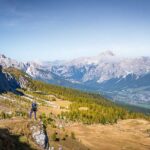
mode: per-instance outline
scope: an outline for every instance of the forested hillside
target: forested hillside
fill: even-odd
[[[52,94],[50,95],[54,95],[59,98],[65,100],[70,101],[72,102],[70,106],[69,107],[69,111],[65,111],[60,114],[59,117],[71,120],[72,121],[82,122],[87,124],[98,123],[106,124],[109,123],[116,123],[119,119],[140,118],[144,118],[149,119],[149,117],[141,113],[137,113],[131,112],[126,109],[116,105],[115,103],[103,97],[98,94],[83,92],[69,88],[62,87],[50,84],[35,80],[32,80],[28,75],[24,73],[19,70],[12,68],[8,68],[7,71],[19,80],[20,78],[24,79],[26,87],[26,88],[22,89],[23,94],[24,92],[29,93],[36,96],[40,98],[47,99],[46,96]]]
[[[87,145],[84,145],[76,136],[76,131],[72,130],[75,124],[80,128],[86,127],[90,124],[91,126],[103,124],[113,125],[117,125],[120,120],[133,119],[143,119],[150,120],[149,116],[139,113],[132,112],[120,106],[98,94],[89,93],[69,88],[54,85],[45,83],[37,80],[33,80],[30,76],[23,72],[17,69],[10,67],[1,71],[6,73],[18,83],[18,87],[13,90],[8,90],[3,91],[0,95],[0,119],[1,123],[0,127],[3,132],[4,136],[8,136],[12,145],[14,141],[12,137],[17,137],[16,141],[23,149],[26,147],[33,147],[36,149],[42,149],[37,147],[37,140],[33,139],[32,134],[31,127],[36,125],[37,126],[42,123],[44,128],[48,135],[50,144],[56,148],[58,148],[60,144],[63,146],[64,150],[70,150],[71,148],[83,150],[88,150]],[[36,121],[30,120],[28,115],[33,101],[36,101],[38,105],[37,118],[39,119]],[[5,142],[6,139],[0,137],[0,140]],[[4,149],[5,146],[1,145]],[[66,129],[69,127],[71,129]],[[10,124],[13,123],[13,126]],[[11,145],[8,145],[9,148]],[[75,146],[78,145],[78,147]]]

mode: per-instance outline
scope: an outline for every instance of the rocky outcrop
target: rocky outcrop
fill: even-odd
[[[28,81],[26,76],[26,78],[22,76],[20,76],[19,79],[19,81],[18,81],[21,88],[26,88],[24,89],[28,88]]]
[[[19,82],[11,75],[8,73],[2,71],[2,67],[0,65],[0,94],[2,92],[11,91],[15,91],[17,87],[18,89],[20,86]]]
[[[48,138],[46,130],[42,122],[35,124],[30,127],[30,129],[32,133],[32,137],[37,144],[43,149],[47,149],[48,150],[49,148]]]

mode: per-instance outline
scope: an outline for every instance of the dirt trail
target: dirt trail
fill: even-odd
[[[127,120],[119,121],[117,124],[113,125],[92,125],[88,126],[80,125],[75,125],[68,128],[68,130],[73,131],[75,132],[76,136],[81,142],[87,146],[92,150],[150,150],[150,135],[146,132],[149,128],[150,130],[150,122],[144,120],[132,119]]]

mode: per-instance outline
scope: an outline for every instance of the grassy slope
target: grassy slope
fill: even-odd
[[[130,113],[125,109],[121,107],[117,106],[112,102],[109,101],[100,95],[82,92],[80,91],[62,87],[48,84],[38,81],[31,80],[25,73],[21,72],[17,69],[9,68],[9,72],[18,79],[22,76],[27,79],[28,83],[28,90],[20,90],[26,95],[22,96],[16,95],[12,93],[9,93],[1,95],[0,96],[6,97],[8,98],[0,98],[0,104],[1,110],[5,112],[6,114],[11,111],[12,113],[11,115],[7,115],[3,118],[5,114],[0,114],[0,117],[5,119],[13,117],[14,119],[9,122],[2,120],[0,128],[3,129],[7,129],[15,136],[19,137],[15,139],[22,145],[22,141],[21,143],[19,138],[24,139],[28,138],[28,129],[24,126],[27,118],[31,103],[32,102],[28,99],[35,100],[39,103],[38,118],[41,117],[41,114],[44,113],[46,114],[46,118],[44,114],[42,118],[46,125],[47,129],[50,139],[50,143],[56,147],[60,144],[63,144],[64,150],[75,149],[77,144],[82,150],[87,149],[82,143],[75,139],[71,138],[71,133],[75,129],[67,131],[65,128],[59,129],[56,125],[57,123],[64,124],[72,124],[72,122],[80,122],[88,124],[99,123],[106,124],[114,123],[121,119],[136,118],[144,118],[149,119],[149,117],[143,115],[138,113]],[[31,138],[31,143],[27,140],[23,146],[29,146],[34,148],[37,149],[35,144]],[[59,105],[61,108],[53,108],[47,105],[47,102],[52,102]],[[59,142],[52,140],[51,135],[56,132],[58,133]],[[14,122],[19,118],[20,125]],[[22,117],[26,119],[21,120],[19,116],[23,116]],[[50,118],[54,120],[49,122]],[[64,136],[67,138],[64,141]],[[31,123],[30,121],[25,124]],[[13,127],[11,123],[14,123]],[[12,138],[13,136],[8,135]]]
[[[55,95],[59,98],[67,100],[73,102],[70,107],[70,111],[62,113],[61,117],[66,118],[67,118],[72,121],[81,121],[81,122],[90,124],[93,123],[104,123],[102,124],[111,123],[115,123],[119,119],[136,118],[140,117],[141,118],[147,118],[148,120],[148,117],[143,115],[144,114],[137,113],[133,113],[129,112],[125,109],[116,105],[112,102],[97,94],[88,93],[68,88],[48,84],[38,81],[33,80],[26,74],[17,69],[11,68],[7,68],[9,69],[5,70],[14,76],[19,80],[20,76],[25,78],[28,83],[27,82],[28,89],[33,92],[29,94],[35,95],[37,97],[45,99],[45,96],[51,94]],[[89,109],[85,110],[81,110],[80,107],[86,107]],[[38,94],[37,90],[38,91],[40,92]]]
[[[40,150],[37,145],[33,142],[31,135],[31,134],[28,127],[30,122],[21,118],[16,118],[12,119],[0,120],[0,149],[3,150]]]
[[[42,118],[42,119],[45,124],[45,120],[46,122],[47,130],[50,144],[56,148],[58,148],[60,144],[63,145],[64,150],[69,150],[78,145],[78,149],[80,147],[81,150],[87,150],[86,146],[71,137],[71,132],[67,132],[64,128],[60,129],[54,125],[59,122],[61,123],[55,114],[55,110],[50,107],[45,104],[47,103],[43,103],[42,99],[37,99],[38,105],[38,113],[37,111],[38,120],[37,122],[32,120],[28,119],[28,112],[30,111],[31,101],[27,100],[25,97],[21,96],[16,96],[15,94],[11,93],[6,93],[1,95],[0,102],[1,111],[0,116],[0,135],[4,133],[4,136],[8,137],[9,141],[8,147],[9,145],[10,147],[13,143],[14,147],[11,149],[13,150],[17,149],[19,147],[23,150],[35,149],[38,150],[40,149],[35,143],[31,137],[31,133],[29,129],[29,125],[33,123],[37,123],[41,120],[38,118]],[[2,143],[7,142],[6,138],[4,139],[3,140],[0,136],[0,146],[5,148],[3,149],[7,150],[10,150],[9,146],[7,149],[6,148]],[[56,131],[58,133],[56,138],[60,141],[56,141],[51,138],[52,136]],[[33,97],[33,100],[37,98]],[[61,109],[58,110],[61,111]],[[51,120],[53,121],[48,121]]]
[[[82,92],[77,90],[57,86],[43,83],[39,81],[33,81],[34,83],[34,90],[43,92],[39,94],[47,95],[45,94],[53,94],[58,97],[62,99],[68,100],[72,102],[72,103],[70,106],[70,110],[71,111],[62,113],[62,117],[66,117],[72,121],[81,121],[81,122],[90,124],[93,123],[101,123],[105,124],[106,123],[113,123],[117,121],[119,119],[138,118],[146,118],[148,119],[149,117],[144,115],[140,113],[129,112],[128,110],[116,105],[112,102],[99,95],[95,94]],[[81,110],[80,107],[86,107],[89,109],[85,110]]]

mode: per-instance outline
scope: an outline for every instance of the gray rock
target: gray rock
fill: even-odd
[[[47,149],[49,149],[49,145],[47,145],[48,143],[45,142],[49,140],[45,140],[48,138],[47,135],[47,134],[44,128],[42,123],[39,124],[35,125],[30,127],[31,133],[32,131],[32,136],[34,140],[41,148],[45,149],[45,147],[47,147]],[[44,146],[46,145],[48,146]]]
[[[10,91],[14,91],[18,88],[20,87],[20,86],[17,80],[12,76],[8,73],[2,71],[1,65],[0,67],[0,92]]]

